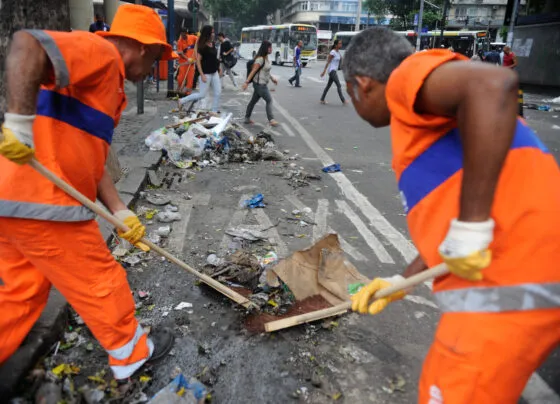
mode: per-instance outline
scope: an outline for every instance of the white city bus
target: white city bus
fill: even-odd
[[[338,40],[342,42],[342,46],[340,50],[340,53],[342,57],[344,57],[345,51],[350,43],[351,39],[361,31],[340,31],[335,34],[333,40]]]
[[[239,49],[240,56],[245,59],[250,59],[255,56],[263,40],[269,40],[272,44],[272,50],[271,59],[274,64],[282,65],[293,62],[293,51],[299,39],[303,41],[303,46],[301,56],[303,67],[309,62],[317,59],[317,49],[318,45],[317,34],[317,30],[315,26],[306,24],[284,24],[282,25],[277,25],[246,27],[242,29],[241,42]]]

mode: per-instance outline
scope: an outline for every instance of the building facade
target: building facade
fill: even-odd
[[[451,30],[463,29],[476,30],[489,30],[496,31],[503,26],[508,0],[450,0],[450,8],[448,13],[447,28]],[[521,7],[524,7],[526,0],[521,0]]]
[[[281,23],[308,23],[316,26],[321,30],[328,30],[333,32],[342,31],[351,31],[355,30],[357,16],[358,0],[324,0],[320,1],[306,0],[293,0],[276,16],[276,20],[280,19]],[[362,29],[369,25],[380,24],[388,24],[390,20],[377,21],[376,17],[372,15],[368,15],[367,10],[363,10],[361,15],[360,22]]]

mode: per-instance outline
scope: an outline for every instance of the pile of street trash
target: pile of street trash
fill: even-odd
[[[146,146],[155,151],[164,150],[170,162],[179,168],[190,168],[195,165],[200,167],[213,166],[230,162],[240,163],[264,160],[281,161],[286,159],[285,154],[278,150],[271,135],[263,131],[257,135],[252,135],[236,124],[231,122],[232,114],[222,117],[215,114],[198,112],[184,118],[174,117],[175,123],[155,130],[145,139]]]
[[[278,256],[272,250],[261,257],[253,254],[241,248],[225,258],[219,258],[214,254],[209,255],[207,259],[206,273],[216,279],[241,293],[245,294],[262,312],[277,315],[285,314],[296,301],[292,293],[286,285],[282,283],[276,287],[272,287],[268,285],[266,280],[267,270],[278,263]]]

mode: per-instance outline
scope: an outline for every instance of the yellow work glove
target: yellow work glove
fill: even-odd
[[[11,113],[5,113],[4,117],[5,119],[0,137],[0,154],[10,160],[21,165],[28,163],[32,158],[34,154],[33,143],[33,123],[36,115],[23,115]]]
[[[450,228],[446,237],[440,246],[439,251],[450,272],[462,278],[473,281],[478,281],[483,279],[482,270],[490,265],[492,256],[489,246],[493,239],[494,222],[491,218],[483,222],[462,222],[455,219],[451,221]]]
[[[389,287],[393,285],[393,283],[402,281],[405,279],[400,275],[396,275],[389,278],[376,278],[367,285],[361,288],[360,291],[351,297],[352,303],[352,310],[364,314],[368,314],[375,315],[379,313],[390,303],[396,300],[400,300],[406,295],[407,291],[399,291],[387,297],[378,299],[372,302],[370,302],[376,292]]]
[[[123,222],[131,230],[124,232],[118,229],[118,235],[131,243],[141,250],[146,252],[150,250],[148,246],[147,246],[139,241],[145,236],[146,230],[145,226],[141,223],[137,216],[132,211],[128,210],[122,210],[114,213],[114,216],[119,220]]]

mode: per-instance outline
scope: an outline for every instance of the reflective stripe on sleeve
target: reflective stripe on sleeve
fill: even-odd
[[[479,287],[449,290],[433,293],[440,309],[444,312],[483,312],[490,313],[512,311],[523,311],[541,309],[560,308],[560,283],[545,283],[539,284],[530,283],[512,286],[490,287]]]
[[[138,324],[134,337],[130,341],[121,347],[116,349],[111,350],[107,350],[108,354],[114,358],[118,360],[124,360],[128,358],[132,353],[134,349],[140,338],[144,335],[144,331],[142,327]]]
[[[50,35],[48,35],[45,31],[32,29],[24,30],[34,37],[42,46],[50,60],[53,66],[55,75],[55,82],[56,88],[66,88],[70,83],[70,77],[66,62],[58,46]]]
[[[95,213],[88,208],[83,206],[67,206],[46,204],[4,200],[0,200],[0,217],[7,217],[40,220],[66,222],[75,222],[91,220],[95,219]]]
[[[132,376],[152,355],[154,350],[154,345],[152,341],[148,338],[147,340],[147,344],[149,348],[149,356],[146,358],[134,363],[128,365],[120,366],[110,366],[116,380],[117,379],[125,379]]]

